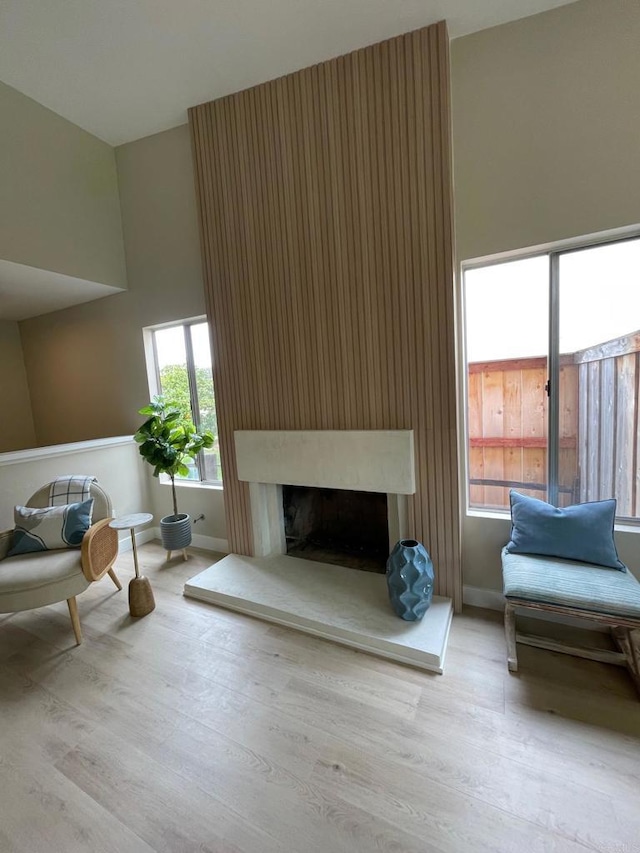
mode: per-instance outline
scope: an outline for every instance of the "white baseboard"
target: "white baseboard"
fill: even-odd
[[[156,530],[153,528],[148,528],[135,533],[137,546],[139,546],[151,541],[157,537]],[[128,532],[126,535],[119,539],[119,551],[123,552],[132,551],[132,542],[130,534]]]
[[[463,585],[463,604],[503,612],[505,604],[505,599],[503,594],[500,590]],[[571,627],[585,629],[585,620],[568,616],[562,614],[531,610],[517,609],[517,612],[529,618],[560,624]],[[588,623],[589,630],[606,633],[609,631],[608,627],[593,623]]]
[[[227,554],[229,553],[229,545],[228,540],[220,538],[206,536],[198,534],[192,534],[192,539],[191,546],[210,551]],[[150,538],[161,539],[160,527],[156,527],[148,531],[153,534]]]
[[[495,589],[463,585],[463,603],[467,605],[488,609],[500,611],[504,611],[504,597],[502,591]]]

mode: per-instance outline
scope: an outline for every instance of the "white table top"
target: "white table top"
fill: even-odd
[[[109,527],[117,530],[124,529],[130,529],[147,523],[153,520],[153,515],[149,513],[132,513],[115,518],[110,522]]]

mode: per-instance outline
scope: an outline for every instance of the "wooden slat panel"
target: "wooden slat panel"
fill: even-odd
[[[476,479],[481,480],[486,479],[484,468],[484,450],[481,448],[475,448],[471,447],[469,450],[469,481]],[[485,506],[485,491],[483,485],[472,485],[469,486],[469,501],[471,506],[480,507]]]
[[[505,448],[503,452],[504,454],[504,474],[505,480],[516,482],[523,482],[523,450],[520,448]],[[505,508],[510,508],[509,489],[505,487],[503,499]]]
[[[633,485],[634,490],[633,495],[634,517],[640,517],[640,413],[640,353],[636,353],[635,378],[634,424],[635,442],[635,455],[633,459],[633,470],[635,474]]]
[[[522,372],[519,370],[506,370],[503,375],[503,404],[504,408],[503,423],[503,436],[506,438],[515,438],[522,437],[523,433],[522,382]]]
[[[484,438],[503,438],[504,426],[504,394],[503,373],[499,371],[482,373],[482,390],[483,410],[482,414]],[[484,475],[486,479],[497,480],[505,479],[504,462],[504,453],[503,448],[485,447],[484,458]],[[488,485],[485,489],[485,499],[487,507],[504,507],[507,493],[505,489]]]
[[[599,460],[599,499],[606,499],[614,496],[614,467],[616,431],[615,424],[616,413],[615,409],[616,397],[616,359],[608,358],[600,362],[600,410],[599,443],[600,447]]]
[[[546,437],[539,438],[523,437],[518,438],[496,437],[488,437],[484,438],[469,438],[469,444],[470,448],[479,447],[528,448],[539,448],[546,449],[548,443]],[[562,438],[559,442],[560,449],[571,449],[576,447],[576,438]]]
[[[522,370],[523,435],[535,438],[547,437],[547,397],[544,388],[546,380],[546,369]]]
[[[574,490],[578,481],[578,468],[577,437],[578,429],[579,391],[578,387],[579,377],[579,367],[574,365],[567,365],[560,368],[559,387],[559,486],[572,489],[571,493],[559,492],[559,504],[563,507],[579,501],[579,493]]]
[[[586,363],[579,366],[579,374],[578,397],[579,401],[578,432],[578,457],[580,484],[580,501],[583,502],[587,500],[588,484],[588,479],[587,475],[588,467],[588,402],[589,398],[588,373],[588,366]]]
[[[547,470],[546,451],[542,449],[523,449],[523,481],[526,482],[542,484],[547,483]],[[546,495],[543,495],[539,492],[536,493],[532,492],[530,494],[541,499],[546,499]],[[525,489],[525,493],[529,493]]]
[[[587,462],[586,475],[587,485],[586,500],[597,500],[600,493],[600,482],[599,478],[600,470],[599,462],[600,458],[600,405],[601,401],[600,394],[600,362],[588,362],[587,367],[587,408],[586,412],[587,426]]]
[[[637,353],[617,358],[617,378],[616,401],[617,418],[616,424],[615,459],[615,492],[618,502],[617,511],[619,515],[630,517],[634,515],[634,473],[636,469],[637,392],[636,369]]]
[[[417,491],[409,506],[412,534],[426,544],[437,568],[437,592],[453,596],[457,609],[461,604],[456,436],[448,36],[442,22],[190,110],[208,315],[210,319],[229,540],[235,553],[252,553],[248,489],[237,480],[233,436],[236,429],[415,429]]]
[[[559,419],[559,438],[573,438],[577,437],[578,419],[578,383],[579,379],[577,366],[568,366],[560,368],[559,385],[559,400],[560,404]]]
[[[634,333],[617,338],[578,352],[574,353],[573,359],[576,364],[592,361],[600,361],[606,359],[638,352],[640,349],[640,332],[634,332]]]
[[[496,372],[530,370],[547,370],[547,357],[529,357],[527,358],[521,358],[507,359],[479,362],[470,362],[468,365],[468,370],[470,374],[486,372]]]
[[[484,437],[504,437],[504,410],[505,410],[503,372],[487,372],[482,375],[482,391],[483,409],[482,416]]]

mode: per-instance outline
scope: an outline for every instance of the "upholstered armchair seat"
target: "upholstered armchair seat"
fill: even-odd
[[[0,561],[0,612],[13,612],[36,608],[73,597],[87,589],[89,584],[82,570],[81,556],[79,550],[60,550],[48,552],[45,560],[41,553],[27,554]]]
[[[95,482],[91,487],[91,496],[94,500],[93,524],[85,534],[80,548],[42,551],[7,557],[13,534],[12,530],[0,532],[0,613],[16,612],[40,607],[61,601],[67,601],[77,644],[82,640],[76,600],[76,596],[86,590],[92,582],[100,580],[107,572],[117,588],[121,590],[121,585],[112,567],[118,554],[118,541],[116,531],[109,527],[112,511],[110,499]],[[29,499],[27,506],[44,507],[48,505],[49,483]]]

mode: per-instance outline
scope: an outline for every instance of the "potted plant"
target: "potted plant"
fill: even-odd
[[[169,552],[186,548],[191,543],[191,520],[188,514],[178,512],[175,479],[177,475],[187,476],[189,472],[186,462],[194,459],[202,449],[211,447],[214,442],[214,435],[208,430],[198,433],[190,418],[162,396],[155,396],[148,405],[139,410],[140,414],[148,417],[133,437],[140,444],[139,453],[153,468],[153,475],[158,478],[161,473],[167,474],[171,482],[173,506],[173,515],[168,515],[161,519],[160,525],[163,547]]]

